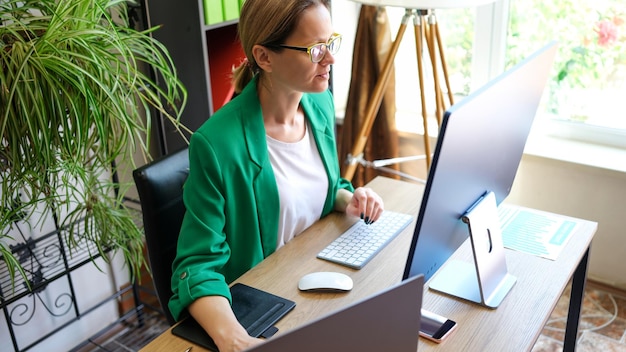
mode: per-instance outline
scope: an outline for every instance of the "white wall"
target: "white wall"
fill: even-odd
[[[626,257],[626,228],[623,223],[626,218],[626,172],[582,164],[529,154],[524,154],[511,194],[506,201],[510,203],[548,211],[598,222],[598,229],[592,243],[588,276],[590,278],[626,290],[626,267],[623,262]],[[626,152],[616,153],[612,161],[618,164],[626,165]],[[572,157],[576,157],[576,150],[564,151]],[[597,157],[601,158],[608,153],[599,151]]]

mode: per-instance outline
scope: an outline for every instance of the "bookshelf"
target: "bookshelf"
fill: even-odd
[[[239,64],[245,57],[237,38],[237,30],[238,16],[233,15],[233,3],[240,7],[243,1],[233,0],[197,0],[193,1],[143,0],[146,27],[161,26],[152,35],[165,45],[170,52],[180,78],[188,90],[188,102],[181,118],[182,123],[194,131],[227,101],[231,89],[230,76],[233,65]],[[169,123],[165,123],[159,119],[155,124],[160,144],[160,153],[163,155],[186,146],[184,140],[174,131]]]

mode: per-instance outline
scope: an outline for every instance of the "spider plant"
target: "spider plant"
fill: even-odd
[[[11,252],[9,231],[18,220],[38,226],[45,217],[54,219],[57,228],[65,229],[66,242],[73,245],[86,241],[95,245],[99,254],[121,250],[134,280],[144,262],[142,230],[133,222],[133,215],[124,202],[129,185],[115,181],[118,165],[125,163],[135,166],[133,156],[139,151],[149,160],[151,111],[158,111],[181,132],[190,132],[178,122],[188,94],[177,77],[170,55],[165,47],[149,35],[155,28],[141,31],[130,28],[126,0],[0,0],[0,178],[2,182],[0,206],[0,260],[4,260],[13,281],[17,272],[25,276],[24,268]],[[161,85],[157,85],[152,77],[159,77]]]

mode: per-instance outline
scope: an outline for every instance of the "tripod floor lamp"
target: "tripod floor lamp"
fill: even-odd
[[[447,89],[447,97],[450,105],[454,104],[453,96],[449,80],[442,42],[435,13],[436,9],[471,7],[493,2],[496,0],[351,0],[365,5],[398,7],[406,10],[399,27],[398,31],[383,65],[370,100],[366,108],[363,122],[348,158],[348,164],[345,169],[343,177],[349,180],[353,177],[358,164],[367,165],[372,165],[362,159],[362,155],[383,97],[383,93],[387,86],[397,52],[409,22],[413,20],[420,92],[420,96],[424,135],[424,146],[425,156],[421,157],[426,159],[426,167],[429,168],[431,163],[431,150],[429,141],[424,78],[423,48],[425,43],[432,67],[433,81],[436,108],[435,113],[438,124],[440,124],[446,107],[439,75],[439,63],[443,74],[443,79]],[[415,159],[414,158],[398,158],[404,161]]]

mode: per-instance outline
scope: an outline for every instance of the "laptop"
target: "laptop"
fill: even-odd
[[[397,285],[351,305],[341,310],[308,323],[303,326],[283,334],[276,335],[265,342],[248,350],[250,352],[267,352],[296,351],[300,352],[341,351],[377,352],[390,350],[399,351],[417,351],[421,318],[421,311],[424,282],[424,275],[418,275],[404,281]]]

